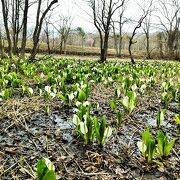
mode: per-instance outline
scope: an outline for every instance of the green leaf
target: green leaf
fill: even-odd
[[[158,134],[158,149],[161,157],[162,156],[164,155],[164,150],[165,142],[164,144],[165,136],[164,134],[161,129],[160,131],[159,129]]]
[[[100,144],[100,140],[99,142],[100,138],[100,130],[99,132],[100,126],[98,120],[95,116],[94,119],[95,132],[98,143]]]
[[[105,114],[102,118],[99,130],[100,138],[100,142],[101,144],[103,140],[106,127],[106,117]]]
[[[53,170],[49,170],[42,179],[43,180],[56,180],[56,176],[54,171]]]
[[[175,141],[175,139],[172,140],[167,144],[165,148],[164,155],[167,156],[171,153],[170,152],[172,149],[174,145]]]
[[[94,133],[93,120],[88,116],[87,115],[86,122],[86,126],[88,127],[88,131],[87,136],[88,141],[93,141],[94,139]]]
[[[111,127],[107,127],[105,130],[104,137],[108,138],[109,137],[112,135],[112,128]]]
[[[112,134],[112,128],[111,127],[107,127],[105,130],[104,135],[102,140],[101,145],[104,145],[108,137],[110,137]]]
[[[37,168],[38,179],[41,180],[48,170],[48,167],[47,169],[46,163],[44,159],[40,160],[39,159],[36,166]]]
[[[175,118],[174,119],[177,124],[180,125],[180,113],[179,115],[175,115]]]
[[[121,112],[117,112],[116,116],[117,120],[117,126],[121,126],[120,125],[122,121],[122,113]]]
[[[85,101],[87,97],[86,96],[85,92],[82,90],[81,90],[78,95],[78,101],[82,102]]]
[[[148,144],[148,140],[151,139],[150,130],[148,127],[142,134],[142,140],[145,144],[146,146]]]
[[[118,87],[115,92],[115,94],[119,99],[121,92],[121,91],[120,87]]]
[[[162,109],[158,111],[156,120],[156,124],[158,128],[162,125],[164,124],[164,118],[166,110],[167,109]]]
[[[58,93],[58,97],[64,102],[68,101],[67,100],[65,96],[64,96],[60,93]]]
[[[111,110],[115,111],[113,110],[115,110],[117,106],[115,101],[114,100],[110,100],[110,103],[109,103]]]
[[[135,104],[134,100],[131,100],[129,103],[129,111],[130,113],[134,110],[135,106]]]
[[[155,151],[155,139],[151,136],[150,131],[150,130],[148,127],[142,134],[142,142],[144,143],[143,147],[145,145],[147,148],[145,152],[144,151],[144,156],[147,157],[148,157],[148,161],[151,161],[154,155]]]
[[[150,139],[148,143],[147,149],[148,153],[148,161],[151,161],[155,152],[155,140],[154,139]]]

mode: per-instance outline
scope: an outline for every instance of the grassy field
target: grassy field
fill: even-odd
[[[0,61],[0,179],[36,179],[44,167],[42,176],[46,176],[50,172],[52,179],[147,179],[151,179],[155,180],[162,179],[180,179],[180,173],[180,65],[178,62],[154,60],[152,61],[138,60],[134,66],[128,60],[123,60],[112,58],[105,63],[101,64],[97,61],[97,57],[59,56],[48,57],[50,56],[39,55],[40,61],[28,63],[22,60],[18,67],[16,58],[10,68],[8,59]],[[42,158],[48,158],[53,164],[50,168]]]

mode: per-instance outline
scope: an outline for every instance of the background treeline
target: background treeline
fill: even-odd
[[[96,28],[97,32],[90,32],[84,27],[75,27],[72,25],[75,18],[72,14],[53,13],[61,6],[61,1],[55,0],[49,0],[45,1],[39,0],[1,0],[0,5],[1,14],[0,19],[0,50],[1,58],[11,57],[14,55],[24,58],[26,52],[30,53],[29,59],[34,59],[37,53],[45,53],[50,54],[54,53],[59,54],[96,55],[101,54],[100,58],[102,61],[106,60],[106,56],[108,55],[120,57],[126,57],[130,56],[133,61],[133,56],[150,59],[153,58],[180,59],[180,31],[179,27],[180,23],[180,4],[179,0],[164,0],[160,1],[150,0],[139,0],[136,10],[138,15],[134,18],[128,16],[128,9],[133,0],[121,0],[117,1],[111,0],[94,0],[86,1],[86,5],[90,8],[87,13],[91,15],[92,25],[94,24]]]

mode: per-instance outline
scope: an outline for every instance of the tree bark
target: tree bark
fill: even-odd
[[[4,47],[3,42],[1,30],[0,31],[0,58],[2,59],[7,58],[7,56],[4,51]]]
[[[23,30],[22,35],[21,49],[20,54],[21,58],[23,58],[24,60],[25,56],[25,51],[27,39],[27,18],[29,6],[28,7],[29,1],[30,0],[25,0],[25,2],[23,14],[23,28],[22,32]]]
[[[149,38],[150,40],[149,33],[150,32],[146,33],[145,32],[146,38],[146,57],[147,59],[151,59],[150,50],[150,45]]]
[[[5,29],[6,33],[7,40],[8,42],[8,54],[10,59],[12,59],[12,44],[11,40],[10,33],[8,25],[8,13],[9,9],[8,8],[8,3],[10,3],[6,0],[1,0],[2,7],[3,19]]]
[[[99,33],[100,41],[100,62],[105,62],[107,57],[108,41],[109,37],[110,27],[113,21],[112,22],[112,17],[117,10],[124,5],[124,0],[115,2],[112,0],[106,2],[106,0],[98,0],[100,1],[91,0],[90,3],[90,5],[93,11],[93,16],[94,24],[97,29]],[[96,6],[97,4],[97,8]]]
[[[21,28],[20,25],[20,0],[13,0],[12,3],[12,40],[13,46],[12,51],[14,55],[18,55],[18,47],[19,33]]]
[[[135,64],[135,61],[132,54],[131,49],[132,44],[134,44],[133,41],[133,37],[135,36],[132,36],[129,41],[129,44],[128,49],[130,57],[132,64]]]
[[[39,41],[39,37],[41,32],[43,21],[46,15],[53,5],[59,1],[57,0],[55,0],[51,1],[51,2],[46,9],[42,14],[41,18],[39,20],[40,15],[42,0],[39,0],[38,5],[36,20],[36,24],[33,35],[33,46],[29,59],[31,60],[35,59],[35,57],[37,53],[37,49]]]

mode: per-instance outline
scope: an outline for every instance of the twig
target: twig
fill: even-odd
[[[177,157],[179,161],[180,159],[180,157],[179,156],[173,148],[173,150],[174,153]]]
[[[131,136],[128,144],[128,148],[130,148],[130,145],[131,141],[135,134],[138,130],[137,129],[133,132],[132,136]]]
[[[35,178],[34,172],[30,165],[29,164],[26,160],[25,158],[24,160],[30,169],[33,175],[30,174],[31,176]]]
[[[35,176],[32,174],[26,169],[20,165],[21,169],[23,170],[28,174],[34,179],[35,179]]]
[[[63,149],[71,158],[75,163],[79,169],[80,169],[83,174],[84,172],[80,166],[71,154],[65,149],[63,145],[60,146],[63,148]]]
[[[83,174],[81,175],[89,176],[102,175],[109,175],[109,173],[102,172],[92,173],[78,172],[78,174]]]
[[[15,163],[7,169],[1,174],[1,176],[7,172],[11,169],[16,165],[19,163],[17,162]]]

